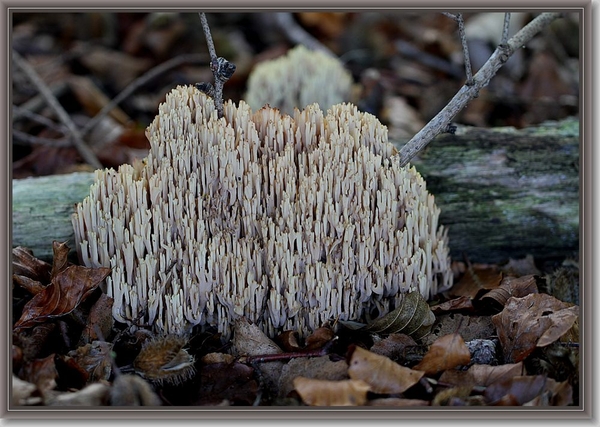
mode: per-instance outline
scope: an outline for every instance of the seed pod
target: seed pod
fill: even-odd
[[[195,360],[193,356],[189,354],[184,347],[187,343],[186,339],[179,336],[170,335],[150,340],[145,344],[133,363],[135,372],[148,380],[161,384],[164,382],[172,384],[179,384],[191,378],[195,374],[194,364]]]

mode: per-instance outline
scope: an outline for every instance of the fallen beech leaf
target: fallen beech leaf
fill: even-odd
[[[357,406],[364,405],[367,399],[366,396],[371,387],[365,381],[352,379],[340,381],[331,381],[327,380],[311,379],[299,376],[295,378],[293,382],[296,390],[305,404],[313,406]]]
[[[90,310],[85,326],[80,339],[80,343],[83,344],[89,343],[96,340],[103,340],[110,335],[114,324],[114,318],[112,315],[112,308],[114,300],[103,292]]]
[[[21,316],[14,326],[15,330],[31,327],[48,319],[68,314],[76,308],[81,302],[87,298],[106,277],[110,272],[110,268],[90,268],[78,266],[69,266],[56,275],[45,289],[36,295],[25,305]]]
[[[577,306],[572,306],[546,294],[531,294],[521,298],[510,298],[502,312],[492,317],[492,321],[496,327],[499,339],[503,349],[505,361],[510,363],[522,361],[538,347],[547,345],[555,341],[571,329],[577,319]]]
[[[19,275],[13,274],[13,283],[21,287],[31,294],[36,295],[42,291],[45,287],[41,282],[28,278],[30,277]]]
[[[235,361],[235,357],[232,355],[224,353],[213,352],[207,354],[201,358],[201,363],[208,365],[208,364],[221,363],[231,364]]]
[[[336,336],[333,330],[328,327],[319,327],[311,334],[306,338],[305,343],[303,350],[306,351],[314,350],[322,348]]]
[[[57,274],[64,270],[67,266],[68,262],[68,257],[70,249],[65,242],[62,243],[57,241],[53,241],[53,261],[51,274],[51,278],[57,277]]]
[[[295,331],[284,331],[275,337],[275,341],[279,346],[282,349],[287,352],[296,352],[301,350],[301,347],[299,343],[299,334]]]
[[[446,383],[457,386],[464,385],[481,386],[486,387],[504,378],[511,378],[523,374],[523,364],[521,362],[514,364],[508,364],[495,366],[483,365],[472,365],[467,371],[451,370],[447,370],[443,372],[439,379],[439,383]]]
[[[233,346],[234,354],[238,356],[256,356],[282,353],[282,351],[271,339],[267,337],[263,331],[247,319],[243,317],[234,321],[232,342]],[[273,362],[259,364],[258,367],[264,379],[272,390],[276,390],[280,374],[283,367],[283,363],[278,361],[271,361]]]
[[[373,333],[382,334],[402,333],[413,336],[417,339],[427,335],[430,331],[432,326],[435,321],[435,316],[429,307],[428,303],[418,291],[413,291],[406,294],[403,299],[400,306],[394,310],[366,325],[350,321],[341,321],[342,324],[350,329],[366,331]]]
[[[523,406],[566,406],[573,403],[573,390],[568,381],[558,382],[551,378],[547,378],[545,388],[542,393],[541,393],[532,400],[523,404]]]
[[[537,342],[537,347],[544,347],[558,340],[574,326],[579,317],[579,306],[572,306],[550,314],[549,316],[553,323],[542,335]]]
[[[518,376],[498,381],[488,386],[484,392],[484,395],[489,402],[493,404],[497,401],[510,397],[509,401],[514,401],[517,405],[521,405],[532,400],[541,393],[545,386],[546,382],[546,377],[542,375],[534,376]]]
[[[371,392],[386,394],[402,393],[419,381],[425,372],[415,370],[399,365],[388,358],[371,352],[360,347],[356,347],[351,356],[349,364],[348,373],[351,379],[363,381],[370,385]]]
[[[460,297],[461,296],[466,296],[474,298],[480,290],[484,289],[489,290],[493,289],[499,286],[502,280],[503,274],[497,267],[484,265],[480,267],[476,266],[472,266],[468,268],[463,277],[452,288],[449,292],[452,296]]]
[[[404,358],[406,348],[417,346],[416,341],[411,337],[405,334],[390,334],[389,336],[375,343],[370,349],[371,352],[384,356],[396,361],[401,358]]]
[[[430,375],[462,365],[468,365],[470,361],[470,353],[461,335],[457,334],[450,334],[439,338],[433,343],[421,362],[412,368],[424,372]]]
[[[440,304],[431,307],[432,312],[437,315],[448,312],[455,311],[473,311],[474,309],[471,297],[467,296],[460,296],[462,297],[455,298]]]
[[[94,341],[69,352],[68,356],[72,357],[88,374],[89,378],[88,382],[94,382],[100,380],[108,380],[112,371],[112,364],[111,353],[113,345],[112,343],[98,341]]]
[[[298,377],[333,381],[348,380],[348,365],[345,360],[331,361],[328,356],[321,356],[319,357],[302,357],[294,358],[284,365],[279,380],[279,397],[285,397],[294,390],[293,380]]]
[[[534,293],[539,293],[534,275],[531,275],[515,278],[509,276],[504,278],[498,288],[490,290],[479,299],[483,303],[488,303],[493,300],[500,309],[505,306],[506,303],[511,296],[519,298]]]
[[[50,280],[50,274],[51,268],[50,264],[36,258],[30,250],[20,246],[18,246],[12,249],[12,259],[13,275],[24,276],[32,280],[44,283],[48,283]]]

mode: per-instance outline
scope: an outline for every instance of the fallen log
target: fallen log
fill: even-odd
[[[527,129],[501,128],[488,129],[460,127],[454,135],[447,134],[438,136],[412,163],[422,174],[442,211],[440,222],[448,227],[452,258],[462,260],[464,256],[474,262],[498,262],[531,254],[536,258],[564,257],[579,250],[579,124],[577,119],[568,119],[560,122],[548,123]],[[73,234],[70,218],[74,205],[88,195],[93,178],[93,173],[75,173],[73,174],[13,180],[13,209],[12,245],[29,247],[38,258],[50,260],[52,256],[52,240],[68,241],[74,249]]]

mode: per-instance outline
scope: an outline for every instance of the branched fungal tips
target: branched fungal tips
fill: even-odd
[[[112,267],[105,291],[114,298],[113,315],[119,321],[134,327],[151,324],[157,334],[185,335],[193,325],[213,325],[228,338],[233,320],[245,316],[271,336],[284,328],[306,334],[332,319],[357,320],[374,310],[383,315],[401,303],[404,294],[414,288],[427,298],[452,286],[446,230],[438,225],[439,209],[415,168],[399,167],[394,147],[387,142],[387,129],[373,115],[361,113],[351,104],[334,104],[326,114],[314,104],[289,116],[267,106],[254,113],[246,103],[225,102],[223,119],[218,119],[213,100],[193,86],[178,87],[169,93],[146,134],[152,146],[146,161],[97,172],[89,196],[77,205],[73,220],[77,249],[84,265]]]

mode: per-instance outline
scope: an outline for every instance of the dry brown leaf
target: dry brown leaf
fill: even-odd
[[[45,287],[41,282],[31,279],[29,277],[13,274],[13,284],[17,285],[24,289],[28,292],[33,295],[37,295],[38,293],[42,292]]]
[[[103,293],[102,293],[90,310],[85,327],[82,332],[80,343],[83,344],[89,343],[96,340],[105,340],[110,334],[114,324],[114,318],[112,314],[112,308],[114,299]]]
[[[68,314],[90,295],[112,270],[108,268],[90,268],[78,266],[69,266],[58,273],[44,290],[33,297],[25,306],[21,316],[14,326],[15,330],[31,327],[48,319]]]
[[[32,280],[43,283],[48,283],[51,277],[50,274],[51,268],[50,264],[36,258],[30,250],[23,247],[19,246],[12,249],[12,259],[13,275],[24,276]]]
[[[510,296],[519,298],[534,293],[539,293],[534,275],[530,275],[517,278],[508,276],[503,279],[499,287],[491,290],[481,297],[480,300],[483,304],[492,300],[496,302],[498,307],[504,307]]]
[[[92,382],[100,380],[108,380],[112,371],[112,362],[111,353],[113,344],[111,343],[95,341],[69,352],[68,355],[74,359],[80,367],[84,369],[88,374],[88,381]]]
[[[531,294],[521,298],[510,298],[502,312],[492,317],[492,321],[496,327],[506,362],[518,362],[523,360],[539,346],[545,346],[555,341],[568,332],[578,319],[578,308],[546,294]]]
[[[486,387],[495,382],[504,378],[518,376],[523,374],[523,364],[521,362],[514,364],[508,364],[495,366],[485,365],[472,365],[467,371],[449,370],[444,371],[439,379],[440,383],[445,383],[458,386],[462,385],[481,386]]]
[[[340,381],[331,381],[327,380],[311,379],[299,376],[295,378],[293,382],[296,390],[305,404],[313,406],[357,406],[364,405],[367,400],[367,393],[370,389],[370,385],[361,380],[357,380],[353,379]]]
[[[282,353],[282,351],[271,339],[267,337],[263,331],[247,319],[243,317],[234,321],[232,342],[234,353],[238,356],[256,356]],[[281,371],[284,363],[277,361],[259,364],[258,367],[264,379],[272,390],[276,390]]]
[[[474,265],[467,269],[467,270],[462,278],[450,289],[449,293],[453,296],[459,297],[462,296],[467,296],[473,299],[481,289],[490,290],[496,288],[500,285],[503,275],[501,271],[499,271],[497,267],[485,265],[481,266]]]
[[[370,385],[371,391],[378,393],[386,394],[401,393],[411,387],[419,381],[424,374],[423,372],[404,367],[394,362],[388,358],[371,352],[360,347],[356,347],[350,358],[348,373],[351,379],[363,381]]]
[[[462,337],[458,334],[451,334],[439,338],[433,343],[421,362],[412,368],[424,372],[430,375],[446,370],[455,368],[462,365],[468,365],[470,361],[470,353]]]
[[[521,405],[532,400],[542,392],[546,383],[546,377],[542,375],[534,376],[518,376],[497,381],[486,388],[484,395],[491,404],[500,404],[504,406],[509,402],[512,404]]]
[[[321,356],[308,358],[304,357],[294,358],[284,365],[279,380],[279,397],[286,397],[294,388],[293,380],[298,377],[302,377],[316,379],[333,381],[344,380],[348,379],[348,366],[345,360],[331,361],[329,356]]]
[[[435,316],[432,312],[425,298],[417,291],[411,291],[405,295],[399,307],[385,315],[378,318],[361,329],[361,330],[379,334],[403,333],[413,336],[418,339],[429,333],[431,327],[435,321]]]
[[[305,345],[303,350],[308,351],[314,350],[322,348],[335,337],[335,334],[331,328],[327,327],[318,328],[310,335],[305,339]]]
[[[412,347],[417,346],[416,341],[411,337],[405,334],[390,334],[389,336],[375,343],[370,349],[371,352],[387,357],[393,360],[396,360],[404,356],[404,354],[406,347]]]
[[[56,241],[52,241],[53,249],[53,260],[51,274],[51,279],[55,278],[58,274],[66,268],[68,264],[68,257],[70,250],[65,241],[63,243]]]
[[[474,311],[473,303],[471,297],[467,296],[462,296],[436,305],[431,307],[432,312],[436,315],[449,312],[456,311],[465,311],[469,312]]]
[[[568,381],[558,382],[551,378],[547,378],[544,391],[537,396],[532,400],[522,405],[525,406],[566,406],[573,403],[573,390],[571,385]]]

